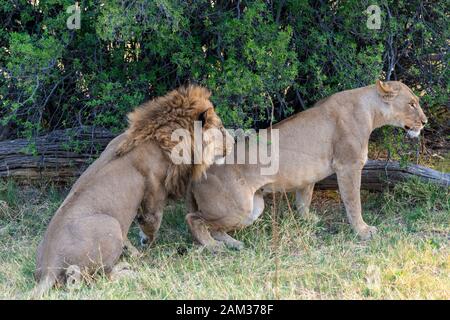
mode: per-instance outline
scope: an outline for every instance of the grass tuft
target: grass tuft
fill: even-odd
[[[293,210],[293,200],[289,207],[284,197],[277,197],[277,219],[273,222],[271,212],[271,198],[267,201],[266,212],[255,224],[234,234],[236,238],[244,242],[246,246],[242,251],[229,251],[217,255],[213,255],[195,246],[184,221],[185,210],[182,203],[172,203],[167,207],[158,240],[152,248],[144,249],[140,259],[124,258],[136,270],[135,275],[112,282],[101,274],[74,290],[59,288],[52,290],[46,298],[51,299],[326,299],[450,299],[449,225],[450,207],[448,190],[414,180],[398,185],[382,194],[362,193],[365,221],[379,228],[379,235],[369,242],[361,242],[351,230],[337,192],[315,192],[312,211],[320,218],[318,222],[302,221]],[[27,299],[35,283],[33,277],[36,248],[51,217],[68,191],[49,185],[21,187],[9,180],[0,182],[0,299]],[[130,230],[132,243],[138,244],[138,228],[134,224]],[[273,227],[276,222],[279,241],[273,242]]]

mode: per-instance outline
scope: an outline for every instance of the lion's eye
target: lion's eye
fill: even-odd
[[[414,103],[410,103],[409,106],[414,109],[416,108],[415,104]]]

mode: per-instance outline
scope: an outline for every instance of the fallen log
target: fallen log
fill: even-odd
[[[87,127],[81,127],[65,130],[56,130],[47,135],[37,137],[31,140],[23,139],[0,141],[0,177],[12,177],[16,179],[20,182],[30,182],[38,180],[46,179],[58,182],[66,182],[75,177],[79,176],[84,170],[106,146],[115,136],[109,131],[101,128]]]
[[[363,168],[361,176],[361,189],[372,191],[383,191],[387,186],[391,186],[397,183],[402,182],[414,177],[418,178],[423,181],[440,185],[449,188],[450,186],[450,174],[437,171],[433,169],[418,165],[407,165],[406,167],[402,167],[399,162],[394,161],[368,160]],[[321,181],[315,187],[322,190],[334,190],[338,189],[337,179],[335,173]]]
[[[24,139],[18,139],[0,142],[0,177],[12,177],[21,182],[30,182],[38,180],[51,180],[57,182],[67,182],[79,176],[85,169],[115,136],[109,131],[101,128],[81,127],[67,130],[58,130],[44,136],[37,137],[31,141]],[[362,171],[361,188],[366,190],[379,191],[387,187],[406,180],[412,177],[417,177],[422,180],[450,188],[450,174],[441,172],[418,165],[410,165],[403,167],[397,162],[392,161],[368,160]],[[332,175],[316,184],[317,189],[333,190],[338,188],[336,176]],[[34,147],[30,151],[30,145]]]

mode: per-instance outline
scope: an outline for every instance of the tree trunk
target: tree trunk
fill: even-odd
[[[31,140],[23,139],[19,139],[4,141],[0,141],[0,177],[13,177],[22,182],[31,182],[36,180],[47,179],[57,182],[66,182],[74,177],[78,177],[83,171],[106,146],[115,136],[107,130],[90,127],[82,127],[66,130],[57,130],[47,135],[37,137]]]
[[[403,168],[400,166],[399,162],[393,161],[368,160],[362,171],[361,182],[361,189],[373,191],[381,191],[387,187],[406,180],[413,177],[416,177],[424,181],[444,186],[445,187],[450,187],[450,174],[437,171],[433,169],[418,165],[409,165]],[[327,190],[333,190],[338,189],[337,179],[335,173],[316,184],[318,189]]]
[[[0,142],[0,177],[12,177],[22,182],[30,182],[42,179],[49,179],[56,182],[67,182],[71,179],[78,177],[115,136],[107,130],[89,127],[83,127],[66,130],[57,130],[45,136],[41,136],[29,141],[25,139],[19,139]],[[441,172],[418,165],[412,165],[402,168],[398,162],[390,162],[375,160],[369,160],[364,167],[362,173],[361,189],[377,191],[383,190],[388,185],[392,185],[412,177],[417,177],[422,180],[448,187],[450,186],[450,174]],[[338,189],[336,176],[332,175],[316,184],[317,189]]]

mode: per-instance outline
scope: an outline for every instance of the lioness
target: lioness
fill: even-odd
[[[142,221],[146,224],[144,231],[149,240],[153,241],[161,223],[162,210],[168,197],[178,197],[184,194],[185,188],[191,178],[199,179],[216,157],[223,157],[232,149],[233,138],[227,134],[209,99],[210,93],[207,89],[197,86],[186,86],[170,92],[166,95],[143,104],[128,116],[130,125],[128,130],[111,141],[101,155],[83,174],[74,185],[69,194],[51,220],[43,239],[38,248],[37,257],[36,279],[39,283],[34,290],[34,297],[40,297],[58,281],[78,282],[81,272],[93,273],[98,270],[104,270],[108,275],[118,271],[114,267],[125,246],[134,251],[126,236],[130,226],[137,213],[139,206],[143,205]],[[202,121],[203,145],[201,162],[197,164],[174,164],[170,157],[172,148],[178,143],[170,138],[175,129],[184,129],[193,137],[195,120]],[[221,141],[217,143],[208,133],[212,127],[225,134],[226,144]]]
[[[367,159],[369,136],[374,129],[386,125],[391,125],[404,128],[410,137],[417,137],[427,120],[419,104],[419,99],[404,83],[393,81],[385,82],[377,81],[375,85],[337,93],[316,103],[314,107],[293,116],[272,127],[279,130],[279,170],[275,175],[260,175],[261,164],[233,164],[220,166],[214,165],[208,171],[208,178],[192,183],[188,194],[189,214],[185,217],[195,240],[212,250],[216,250],[226,245],[240,249],[243,244],[228,235],[227,232],[250,225],[264,210],[263,191],[297,191],[297,206],[302,215],[307,215],[315,183],[336,172],[340,191],[351,226],[362,239],[368,239],[376,232],[376,228],[365,223],[361,215],[360,189],[361,171]],[[257,151],[249,147],[248,153]]]

